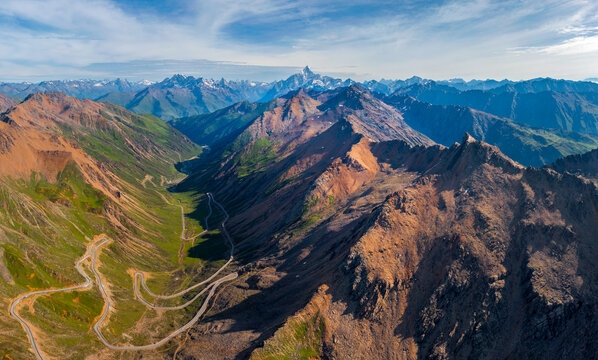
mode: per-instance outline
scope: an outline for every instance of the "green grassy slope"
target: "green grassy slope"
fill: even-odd
[[[276,105],[276,101],[272,101],[265,103],[256,103],[242,102],[214,112],[195,116],[176,119],[169,121],[170,124],[194,141],[199,144],[211,145],[223,139],[228,138],[236,134],[264,112],[273,109]]]
[[[104,105],[102,116],[114,123],[116,127],[95,128],[59,124],[62,135],[79,146],[118,178],[118,186],[127,202],[116,202],[88,184],[77,164],[71,161],[54,182],[34,173],[27,179],[0,178],[0,314],[0,358],[34,359],[25,332],[16,320],[7,314],[12,299],[33,289],[68,286],[84,282],[73,265],[85,252],[86,247],[97,234],[107,234],[113,241],[101,251],[99,268],[109,287],[115,307],[102,332],[113,343],[146,344],[158,340],[191,319],[200,302],[184,310],[161,313],[149,311],[133,297],[132,269],[149,272],[149,287],[157,293],[174,291],[195,282],[221,263],[223,259],[189,248],[205,243],[215,248],[222,247],[211,239],[224,241],[216,230],[185,246],[183,265],[178,264],[181,226],[180,209],[171,204],[181,204],[189,214],[202,204],[203,196],[189,193],[169,193],[166,181],[184,177],[173,167],[176,162],[197,155],[201,150],[174,129],[154,116],[136,115],[117,106]],[[33,305],[25,303],[19,312],[36,330],[37,342],[42,351],[62,359],[81,359],[100,352],[102,358],[133,359],[136,353],[118,353],[106,351],[92,331],[91,326],[103,307],[103,301],[96,286],[91,290],[56,294],[38,297]],[[188,233],[201,232],[203,224],[194,219],[186,218]]]

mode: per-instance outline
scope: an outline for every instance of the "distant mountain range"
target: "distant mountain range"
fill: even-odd
[[[285,80],[276,81],[270,85],[270,90],[262,96],[261,101],[267,101],[285,94],[291,91],[301,88],[319,90],[328,90],[342,87],[346,87],[356,82],[350,79],[343,80],[326,76],[324,76],[314,73],[306,66],[301,72],[291,76]]]
[[[95,80],[70,80],[64,81],[60,80],[52,81],[45,81],[38,83],[30,83],[26,82],[20,83],[0,83],[0,93],[9,97],[23,99],[31,94],[39,92],[60,92],[76,98],[85,99],[95,99],[108,93],[113,92],[134,92],[145,88],[153,83],[147,81],[131,82],[121,78],[109,81],[105,80],[101,81]]]
[[[227,81],[223,79],[218,81],[190,76],[174,75],[173,77],[165,79],[159,83],[153,84],[137,92],[113,92],[98,98],[98,100],[117,104],[137,113],[151,113],[163,119],[168,119],[205,113],[214,111],[240,101],[247,100],[255,101],[260,99],[270,88],[269,84],[249,81]]]
[[[266,102],[300,88],[320,90],[332,89],[351,85],[355,81],[349,80],[342,80],[314,73],[306,66],[300,73],[295,74],[284,80],[269,83],[245,81],[227,81],[223,79],[218,81],[190,76],[176,75],[137,92],[121,92],[111,93],[99,98],[98,101],[106,101],[121,105],[137,113],[151,113],[166,120],[176,118],[211,112],[241,101],[255,101]]]
[[[476,90],[461,91],[453,87],[433,82],[429,82],[425,84],[416,84],[397,90],[401,94],[409,95],[421,101],[439,105],[457,105],[469,107],[502,117],[508,118],[516,122],[530,126],[580,132],[590,134],[598,134],[598,84],[587,82],[577,82],[549,79],[538,79],[519,83],[509,84],[486,91]]]
[[[535,128],[524,124],[519,124],[509,119],[459,105],[435,105],[419,101],[412,97],[398,92],[389,96],[380,94],[376,97],[362,85],[354,84],[348,87],[329,90],[299,90],[266,103],[254,103],[242,102],[215,112],[172,120],[168,122],[197,143],[209,145],[234,142],[234,138],[251,126],[256,129],[275,128],[268,131],[261,130],[245,136],[245,142],[271,135],[271,131],[282,132],[287,126],[272,124],[303,121],[307,117],[322,119],[335,123],[344,120],[352,122],[354,129],[374,142],[399,139],[411,145],[418,145],[436,143],[448,146],[460,141],[466,132],[481,140],[498,147],[508,156],[524,165],[541,166],[564,156],[586,152],[598,147],[598,136],[556,129]]]
[[[413,128],[425,134],[435,141],[446,146],[450,146],[461,139],[462,135],[467,132],[476,138],[499,147],[504,154],[524,165],[539,166],[553,161],[562,156],[585,152],[598,147],[598,136],[590,134],[584,134],[558,129],[539,128],[515,122],[507,118],[497,116],[468,107],[456,105],[434,105],[419,101],[409,96],[396,93],[392,96],[384,97],[384,101],[400,110],[407,124]]]
[[[350,79],[340,79],[314,73],[306,66],[302,71],[283,80],[268,82],[215,80],[177,74],[158,83],[142,82],[130,82],[120,79],[109,81],[82,80],[78,81],[47,81],[35,84],[27,83],[0,83],[0,92],[12,98],[23,98],[34,92],[59,91],[76,98],[87,98],[117,104],[137,113],[150,113],[166,120],[212,112],[242,101],[266,102],[301,88],[320,91],[349,86],[357,82]],[[590,81],[574,81],[543,78],[515,82],[508,80],[470,80],[456,79],[435,81],[414,76],[405,80],[390,80],[386,79],[365,81],[360,84],[371,91],[387,95],[400,91],[422,101],[440,105],[460,105],[469,107],[532,126],[546,127],[548,121],[550,128],[597,134],[598,129],[589,123],[594,122],[598,100],[598,84]]]

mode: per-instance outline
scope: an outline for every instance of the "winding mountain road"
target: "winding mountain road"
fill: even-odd
[[[209,212],[205,219],[206,225],[205,230],[197,234],[190,237],[186,237],[187,228],[186,225],[184,207],[179,204],[173,204],[162,194],[158,190],[154,190],[161,196],[166,203],[172,206],[176,206],[180,208],[181,214],[181,218],[182,228],[180,236],[181,242],[178,254],[178,259],[179,265],[182,265],[183,257],[184,243],[190,241],[191,241],[204,234],[208,231],[208,220],[212,213],[211,201],[208,195],[208,202]]]
[[[101,238],[88,245],[86,252],[76,263],[75,266],[78,272],[85,278],[85,282],[79,285],[70,286],[65,288],[44,290],[35,291],[23,294],[15,299],[10,306],[10,315],[17,319],[26,331],[34,353],[39,360],[43,360],[32,331],[30,327],[25,320],[18,315],[16,308],[21,301],[29,297],[56,293],[73,291],[85,289],[91,286],[91,278],[85,273],[81,267],[81,264],[91,256],[92,252],[95,252],[96,244],[103,239]]]
[[[110,349],[115,350],[148,350],[157,348],[165,344],[172,339],[192,327],[206,311],[209,301],[214,294],[218,286],[225,282],[234,280],[238,277],[238,273],[232,273],[209,284],[208,287],[210,291],[206,297],[201,307],[193,318],[184,325],[159,341],[152,344],[142,345],[113,345],[105,338],[101,332],[101,328],[104,321],[107,317],[112,307],[111,300],[107,293],[100,276],[95,266],[97,255],[95,251],[109,239],[104,238],[105,241],[101,243],[94,249],[91,268],[96,278],[100,291],[105,302],[104,308],[100,317],[93,326],[93,330],[104,345]]]
[[[135,273],[134,282],[135,296],[144,304],[150,308],[155,309],[170,310],[181,309],[188,306],[207,291],[209,291],[200,308],[191,320],[159,341],[152,344],[142,345],[114,345],[108,342],[101,332],[101,328],[109,313],[112,308],[112,303],[96,266],[98,249],[110,241],[107,237],[102,237],[89,244],[85,254],[75,264],[77,271],[85,278],[85,282],[81,284],[59,289],[52,289],[29,292],[18,297],[13,301],[10,307],[10,313],[23,327],[27,334],[34,353],[38,360],[43,360],[32,331],[26,321],[17,314],[16,308],[21,301],[29,297],[55,293],[80,290],[90,288],[93,280],[81,269],[81,264],[91,257],[91,263],[90,267],[105,303],[101,315],[92,327],[101,342],[108,348],[114,350],[148,350],[158,348],[180,334],[186,331],[198,322],[207,309],[210,300],[219,286],[238,277],[238,273],[232,273],[216,280],[212,281],[220,273],[233,261],[234,245],[225,225],[230,217],[222,205],[216,201],[211,193],[207,193],[208,198],[209,214],[205,219],[206,223],[206,230],[190,238],[185,238],[186,228],[184,214],[184,208],[180,204],[181,214],[182,224],[181,241],[187,241],[192,240],[208,231],[208,220],[212,213],[211,201],[217,205],[225,216],[221,224],[222,231],[229,243],[231,248],[229,260],[213,274],[209,278],[175,294],[169,295],[161,295],[153,294],[146,285],[144,276],[141,272]],[[168,307],[154,306],[143,299],[140,293],[138,285],[139,281],[147,293],[154,298],[163,299],[168,299],[181,296],[198,287],[207,284],[205,288],[186,303],[178,306]]]
[[[152,344],[142,345],[114,345],[108,342],[101,332],[102,324],[109,314],[111,307],[111,301],[103,285],[102,280],[95,267],[96,255],[96,250],[106,242],[104,241],[94,248],[91,268],[95,276],[105,302],[105,305],[101,316],[93,326],[94,331],[102,343],[107,347],[113,350],[148,350],[157,348],[165,344],[172,339],[192,327],[201,317],[205,312],[211,298],[214,294],[218,286],[225,282],[234,280],[238,277],[238,273],[232,273],[210,283],[199,293],[186,303],[178,306],[166,307],[154,306],[141,297],[138,285],[139,279],[143,287],[152,297],[163,299],[168,299],[178,297],[196,288],[209,282],[227,267],[233,260],[234,248],[234,244],[227,231],[225,225],[229,218],[228,214],[222,205],[216,201],[211,193],[207,193],[210,211],[206,219],[206,229],[203,233],[208,230],[208,218],[212,213],[212,209],[210,203],[213,202],[221,209],[225,216],[221,226],[223,232],[231,247],[231,253],[228,261],[207,279],[175,294],[169,295],[157,295],[152,293],[146,285],[143,273],[137,272],[134,278],[134,291],[137,298],[144,304],[152,309],[171,310],[186,308],[209,289],[209,293],[204,300],[200,308],[191,320],[159,341]],[[183,230],[180,238],[184,240],[185,228],[184,211],[181,205]]]
[[[138,285],[138,278],[141,282],[142,288],[152,297],[160,299],[172,299],[183,295],[209,282],[221,273],[233,260],[234,244],[226,231],[225,224],[229,217],[228,213],[226,211],[222,206],[222,205],[216,202],[211,193],[207,193],[209,212],[205,219],[206,225],[206,229],[192,238],[194,238],[205,233],[205,232],[209,231],[209,224],[208,220],[212,213],[211,201],[219,206],[225,215],[225,218],[222,223],[221,226],[231,248],[231,252],[228,261],[213,274],[205,280],[194,285],[186,289],[171,295],[162,295],[154,294],[146,285],[144,274],[139,272],[135,273],[135,290],[136,296],[139,292]],[[183,227],[185,226],[184,215],[182,218]],[[181,239],[185,240],[182,234]],[[181,233],[184,234],[185,230]],[[140,296],[137,297],[141,300]]]

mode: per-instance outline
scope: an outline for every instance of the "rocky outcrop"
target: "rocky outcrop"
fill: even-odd
[[[537,356],[544,358],[583,358],[583,354],[597,354],[590,336],[569,338],[572,333],[595,334],[598,330],[596,323],[596,267],[592,261],[597,243],[591,229],[598,225],[598,193],[593,185],[571,175],[561,175],[547,170],[525,169],[512,162],[494,149],[467,136],[461,144],[445,151],[443,158],[432,174],[422,178],[412,186],[389,196],[373,217],[373,222],[352,248],[344,269],[351,278],[351,299],[357,303],[357,315],[373,324],[369,336],[379,337],[378,342],[397,345],[391,350],[397,358],[429,358],[434,359],[471,357],[481,359],[514,358]],[[391,335],[382,330],[391,324],[396,328]],[[572,341],[578,347],[562,346],[567,341]],[[369,358],[386,358],[381,352]],[[573,355],[562,348],[573,350]],[[584,316],[588,321],[579,323]]]
[[[352,124],[356,132],[365,136],[370,140],[375,142],[399,139],[411,145],[432,145],[435,143],[426,136],[409,126],[398,111],[375,97],[360,85],[352,85],[345,89],[322,105],[321,109],[327,112],[335,113],[337,118],[343,118]]]

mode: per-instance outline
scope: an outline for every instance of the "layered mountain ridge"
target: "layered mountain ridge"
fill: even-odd
[[[314,73],[307,67],[286,79],[272,82],[216,80],[177,74],[156,83],[144,81],[135,83],[120,79],[113,81],[82,80],[78,81],[47,81],[36,84],[26,83],[0,83],[0,92],[12,97],[23,98],[34,92],[59,91],[75,97],[95,99],[120,105],[138,113],[150,113],[166,120],[212,112],[241,101],[266,102],[301,88],[320,91],[346,87],[357,82],[350,79],[341,79]],[[521,81],[471,80],[454,79],[443,81],[435,81],[415,76],[404,80],[371,80],[360,83],[370,91],[390,95],[398,91],[409,94],[423,101],[445,105],[450,104],[467,106],[517,121],[531,121],[527,125],[585,132],[594,132],[595,111],[587,109],[596,107],[597,99],[592,95],[598,92],[597,84],[587,81],[576,81],[542,78]],[[506,104],[509,94],[518,94],[510,101],[517,106],[511,112]],[[552,107],[547,111],[545,102]]]
[[[0,83],[0,93],[4,94],[10,97],[22,99],[34,93],[41,92],[60,92],[79,98],[95,99],[108,93],[113,92],[125,92],[138,91],[146,87],[151,83],[146,81],[134,82],[130,82],[125,79],[118,79],[114,80],[64,80],[44,81],[37,83],[31,83],[27,82],[23,83]]]
[[[431,82],[424,85],[418,84],[399,90],[398,93],[412,96],[421,101],[439,105],[457,105],[469,107],[501,117],[508,118],[518,123],[538,128],[546,128],[580,132],[587,134],[594,134],[598,131],[596,127],[598,110],[598,88],[595,83],[583,82],[579,83],[560,80],[545,79],[508,85],[487,91],[472,90],[460,91],[452,87]]]
[[[11,107],[17,104],[17,102],[11,98],[2,94],[0,94],[0,113],[1,113],[7,110]]]
[[[386,359],[390,355],[400,359],[466,357],[486,359],[537,356],[582,358],[594,352],[591,338],[596,332],[593,288],[597,286],[592,256],[596,244],[590,230],[598,220],[598,194],[595,186],[584,179],[546,169],[527,168],[506,157],[498,148],[476,140],[468,133],[451,147],[409,144],[409,137],[384,138],[372,136],[350,120],[352,116],[363,119],[382,114],[378,121],[395,121],[382,110],[390,108],[386,103],[376,113],[367,109],[378,100],[356,85],[322,97],[328,99],[317,109],[333,124],[292,146],[286,146],[286,132],[264,131],[233,153],[225,153],[225,166],[210,167],[210,161],[195,164],[200,171],[179,185],[183,190],[199,187],[215,192],[232,211],[231,223],[241,253],[261,261],[247,264],[249,279],[229,290],[232,297],[257,290],[256,294],[231,307],[221,302],[222,314],[207,320],[206,328],[233,321],[240,337],[230,346],[259,360],[273,354],[294,354],[293,349],[281,353],[294,326],[304,326],[311,340],[319,344],[314,353],[326,358]],[[183,351],[190,356],[200,351],[219,358],[225,354],[212,344],[225,335],[198,329],[192,336],[199,341]],[[253,156],[267,138],[267,149],[255,172],[239,171],[249,156]],[[455,107],[449,111],[462,111],[469,117],[478,115],[472,110]],[[256,339],[245,334],[247,328],[264,335]],[[310,346],[300,338],[296,346]],[[407,122],[409,112],[400,105]],[[294,300],[279,304],[291,294]],[[485,114],[496,122],[507,121]],[[212,159],[223,156],[212,152]],[[312,127],[304,119],[300,124]]]
[[[507,118],[503,118],[467,107],[455,105],[434,105],[418,101],[407,95],[396,94],[382,99],[387,103],[394,106],[401,112],[408,125],[425,134],[438,143],[449,146],[458,141],[463,133],[467,132],[484,141],[497,146],[506,154],[524,165],[541,166],[566,155],[586,152],[598,146],[597,136],[559,130],[536,128],[517,123]]]
[[[211,136],[207,136],[206,129],[217,128],[229,135],[243,130],[248,125],[254,129],[251,140],[271,134],[258,128],[281,132],[286,130],[282,124],[286,121],[303,121],[306,115],[320,117],[322,121],[333,123],[342,118],[352,123],[355,128],[371,140],[378,141],[402,138],[412,145],[429,145],[435,142],[448,146],[459,141],[465,132],[499,147],[510,156],[525,165],[541,166],[551,162],[562,156],[586,152],[598,146],[598,138],[593,135],[557,130],[532,128],[512,121],[466,107],[450,105],[446,106],[433,105],[418,101],[411,97],[398,93],[391,96],[375,96],[361,85],[355,84],[348,87],[322,91],[304,89],[289,93],[284,97],[267,103],[239,104],[214,113],[169,121],[174,127],[186,133],[190,138],[204,141],[203,144],[212,145],[223,139],[218,134],[211,132]],[[293,105],[273,109],[283,101],[288,102],[288,98],[312,104],[303,108],[298,105],[299,113],[294,114]],[[219,126],[206,123],[209,121],[227,121]],[[277,131],[272,121],[282,121]],[[282,117],[292,120],[277,120]],[[257,123],[249,125],[257,119]],[[263,122],[271,122],[264,126]]]

